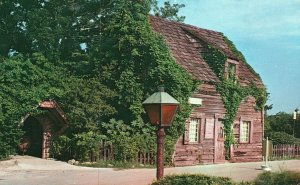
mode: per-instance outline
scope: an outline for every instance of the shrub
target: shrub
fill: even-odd
[[[153,165],[145,164],[141,164],[137,162],[128,162],[124,161],[108,160],[99,160],[95,162],[92,162],[94,163],[88,162],[81,163],[78,165],[82,166],[98,168],[112,168],[123,169],[140,168],[155,168],[155,166]]]
[[[296,185],[300,184],[300,172],[284,171],[282,172],[274,172],[276,173],[269,172],[265,172],[261,174],[255,179],[254,184],[257,185]]]
[[[300,144],[300,140],[296,138],[291,135],[284,132],[270,132],[268,135],[268,136],[273,142],[273,144]]]
[[[225,177],[218,177],[208,176],[200,174],[185,174],[183,175],[173,175],[164,177],[162,180],[152,183],[152,185],[232,185],[236,184],[229,178]]]

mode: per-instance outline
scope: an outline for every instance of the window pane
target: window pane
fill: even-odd
[[[250,128],[250,122],[246,121],[243,121],[240,126],[240,142],[249,142]]]
[[[189,127],[189,141],[192,142],[198,142],[199,140],[199,133],[200,119],[191,119]]]

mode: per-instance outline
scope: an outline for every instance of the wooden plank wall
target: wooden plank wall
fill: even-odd
[[[203,106],[194,108],[190,117],[191,118],[197,118],[201,119],[200,132],[200,139],[199,143],[194,144],[185,144],[184,137],[180,137],[176,145],[176,147],[173,161],[175,166],[181,166],[194,165],[202,163],[214,163],[214,139],[205,139],[205,118],[214,118],[215,114],[219,114],[224,115],[225,111],[220,94],[218,94],[214,86],[215,85],[207,84],[202,84],[200,91],[192,96],[203,100]]]
[[[181,166],[194,165],[202,163],[215,163],[214,159],[215,147],[214,139],[205,139],[205,119],[210,118],[208,119],[214,118],[217,114],[219,118],[220,117],[224,116],[226,111],[223,105],[221,97],[216,91],[215,87],[210,84],[203,84],[199,92],[192,97],[202,98],[203,102],[203,106],[195,108],[194,109],[190,117],[191,118],[197,118],[201,119],[200,135],[200,139],[199,143],[184,143],[184,137],[180,137],[177,143],[173,160],[175,166]],[[255,108],[255,99],[252,97],[247,97],[241,104],[238,111],[236,119],[234,123],[234,133],[237,140],[237,144],[233,148],[231,160],[232,162],[236,162],[257,161],[262,160],[262,143],[263,131],[262,116],[261,111],[257,111]],[[240,123],[241,119],[247,121],[251,121],[251,131],[250,142],[245,144],[239,143],[239,133]]]
[[[234,123],[234,133],[236,140],[237,144],[233,147],[234,151],[233,152],[234,156],[232,156],[232,162],[244,162],[257,161],[262,160],[262,144],[263,130],[262,115],[261,111],[255,109],[255,98],[250,96],[246,98],[245,98],[240,107],[239,108],[236,121]],[[240,124],[241,120],[247,121],[251,121],[250,143],[241,143],[239,142],[240,130]]]

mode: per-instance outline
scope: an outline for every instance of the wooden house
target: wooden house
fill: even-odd
[[[23,125],[22,129],[24,133],[19,146],[20,152],[24,154],[42,158],[46,159],[50,157],[50,153],[51,141],[56,137],[60,136],[65,130],[68,126],[66,116],[64,112],[56,102],[52,100],[47,100],[49,101],[44,101],[39,104],[38,108],[44,112],[34,116],[28,114],[23,120]]]
[[[196,93],[192,97],[202,101],[202,105],[194,108],[189,118],[186,122],[186,130],[183,136],[178,140],[173,158],[174,166],[194,165],[204,163],[222,163],[226,162],[225,158],[224,139],[224,126],[222,122],[226,112],[221,96],[216,89],[216,83],[220,82],[219,78],[204,59],[203,54],[208,45],[212,46],[222,52],[227,58],[224,68],[224,76],[228,75],[229,68],[234,70],[234,74],[238,82],[242,86],[248,86],[253,84],[261,88],[265,86],[261,80],[250,67],[239,59],[225,40],[222,33],[214,31],[203,29],[193,26],[168,20],[158,17],[150,16],[150,23],[154,32],[161,34],[165,39],[176,62],[189,72],[195,78],[204,82]],[[233,125],[233,130],[236,142],[230,149],[230,162],[258,161],[262,159],[263,120],[263,111],[255,109],[256,101],[253,96],[247,96],[241,103],[238,109],[237,115]]]

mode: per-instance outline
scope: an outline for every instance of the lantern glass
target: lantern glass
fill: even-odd
[[[145,105],[144,106],[144,107],[148,115],[148,116],[150,119],[151,124],[158,125],[160,124],[160,105],[158,104],[147,104]]]
[[[168,105],[162,105],[162,121],[161,126],[171,126],[171,125],[173,121],[174,116],[175,118],[175,113],[177,109],[177,105],[175,104],[170,104]]]

